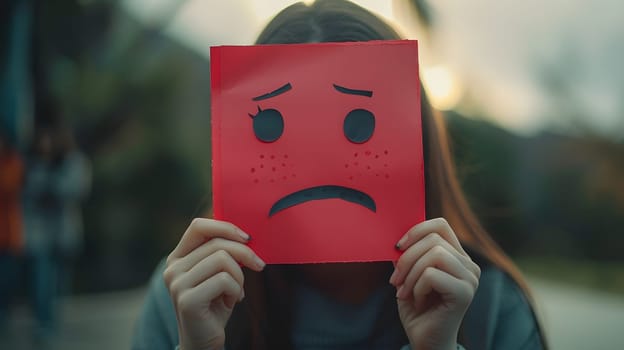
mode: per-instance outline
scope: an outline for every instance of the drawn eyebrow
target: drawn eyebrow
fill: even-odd
[[[277,96],[286,92],[292,89],[292,87],[290,83],[288,83],[271,92],[252,98],[253,101],[258,101],[263,100]]]
[[[333,84],[333,87],[338,91],[342,93],[356,95],[364,96],[368,97],[372,97],[373,93],[372,91],[366,90],[362,90],[352,89],[340,86],[336,84]]]

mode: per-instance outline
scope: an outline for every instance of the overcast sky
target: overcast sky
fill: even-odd
[[[439,17],[434,44],[442,59],[457,70],[467,83],[479,86],[480,92],[473,92],[482,104],[491,106],[490,112],[503,124],[521,130],[534,130],[552,122],[544,119],[554,101],[545,92],[540,81],[541,70],[547,67],[563,70],[572,92],[587,111],[582,112],[595,127],[607,133],[614,132],[616,127],[624,135],[624,71],[621,67],[624,55],[624,3],[618,0],[583,1],[579,0],[530,0],[518,1],[496,0],[477,0],[471,1],[438,0],[431,1]]]
[[[569,83],[569,90],[583,110],[579,112],[596,129],[617,138],[624,132],[624,71],[621,67],[624,55],[624,3],[618,0],[550,0],[546,1],[534,0],[515,1],[507,0],[437,0],[429,2],[435,17],[431,41],[423,44],[421,58],[423,65],[443,65],[453,72],[472,104],[496,123],[518,133],[532,133],[561,123],[561,119],[554,116],[559,107],[543,87],[540,76],[543,71],[563,71],[562,77]],[[174,37],[207,56],[210,45],[225,44],[250,44],[273,14],[294,1],[288,0],[235,0],[225,1],[187,0],[166,30]],[[401,1],[366,0],[356,2],[392,21],[410,38],[419,39],[414,23],[401,9]],[[125,0],[125,7],[134,15],[149,21],[175,0]]]

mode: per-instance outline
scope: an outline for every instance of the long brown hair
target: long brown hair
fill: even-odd
[[[466,200],[457,178],[443,116],[431,108],[423,92],[421,96],[424,151],[427,218],[444,217],[454,229],[462,244],[488,263],[497,267],[513,279],[530,299],[529,289],[520,272],[482,226]],[[381,40],[396,40],[401,38],[393,28],[371,13],[359,6],[345,0],[318,0],[311,4],[298,3],[288,7],[275,16],[259,35],[256,44],[279,44],[317,42],[335,42]],[[293,347],[290,343],[290,331],[292,291],[290,282],[296,277],[290,266],[267,266],[262,274],[245,270],[245,286],[247,298],[235,310],[226,330],[227,349],[287,349]]]

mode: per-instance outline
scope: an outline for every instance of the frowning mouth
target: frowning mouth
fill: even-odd
[[[312,200],[335,199],[339,199],[358,204],[376,213],[376,203],[370,196],[363,192],[351,188],[333,185],[324,185],[322,186],[311,187],[290,194],[277,201],[271,208],[269,212],[269,217],[270,217],[283,210]]]

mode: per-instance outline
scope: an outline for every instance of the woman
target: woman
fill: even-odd
[[[58,322],[58,298],[60,292],[64,292],[70,281],[71,260],[78,254],[82,243],[82,222],[80,206],[90,187],[91,175],[89,163],[85,156],[75,148],[69,129],[55,125],[40,125],[35,130],[32,149],[27,157],[25,182],[23,192],[25,251],[31,275],[33,305],[38,324],[37,336],[45,338],[55,333]]]
[[[423,101],[423,129],[426,172],[427,212],[429,220],[414,226],[396,244],[402,254],[395,266],[389,263],[322,264],[293,266],[267,266],[246,245],[250,237],[232,224],[208,219],[194,220],[155,277],[135,336],[134,349],[170,349],[179,344],[180,349],[291,349],[439,349],[544,349],[543,337],[527,297],[527,288],[516,268],[481,227],[465,200],[455,176],[442,119]],[[400,38],[392,28],[364,9],[345,1],[324,0],[311,5],[297,4],[284,10],[272,20],[259,36],[257,44],[379,40]]]
[[[4,129],[0,128],[0,274],[3,278],[0,278],[0,329],[4,329],[9,315],[9,307],[17,289],[19,278],[18,258],[22,253],[23,246],[22,225],[22,216],[20,198],[23,182],[23,164],[20,156],[10,143]]]

